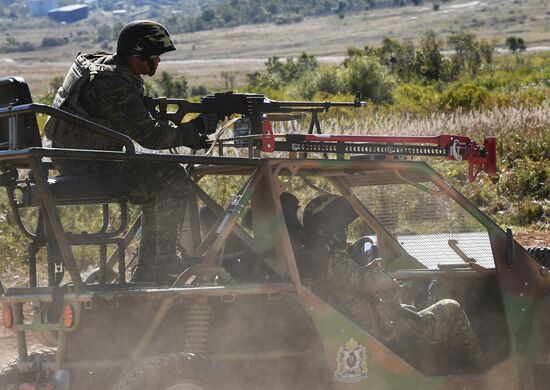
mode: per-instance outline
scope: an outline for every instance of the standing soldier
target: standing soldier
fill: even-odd
[[[381,259],[376,259],[367,266],[358,264],[347,252],[347,226],[357,218],[357,214],[348,201],[343,197],[334,195],[322,195],[309,202],[304,211],[303,217],[304,227],[308,235],[306,251],[322,269],[323,285],[331,297],[347,311],[355,321],[375,337],[403,355],[415,359],[422,355],[419,350],[432,351],[431,356],[434,361],[428,363],[428,369],[434,369],[433,364],[451,366],[444,368],[469,371],[479,369],[482,364],[482,349],[466,315],[459,303],[451,299],[444,299],[418,312],[413,306],[401,304],[401,285],[383,270],[380,264]],[[445,352],[440,355],[433,351]]]
[[[141,20],[129,23],[122,28],[118,37],[116,54],[101,52],[78,55],[55,98],[53,106],[126,134],[143,147],[151,149],[165,149],[183,146],[199,149],[203,147],[208,134],[215,132],[218,120],[216,114],[203,114],[191,121],[179,124],[153,119],[144,102],[144,85],[141,75],[154,76],[162,54],[176,49],[166,28],[157,22]],[[170,282],[169,275],[181,273],[186,265],[177,252],[179,228],[184,216],[188,178],[184,167],[173,163],[127,163],[85,160],[76,161],[58,160],[53,162],[62,175],[119,174],[130,179],[130,201],[143,205],[142,224],[142,236],[138,263],[131,281],[154,281],[160,283]],[[64,148],[121,151],[123,146],[114,141],[65,121],[51,117],[46,124],[46,134],[54,146]]]

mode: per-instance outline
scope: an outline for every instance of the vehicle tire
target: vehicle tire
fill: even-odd
[[[44,348],[29,352],[29,359],[42,362],[46,361],[55,362],[56,350],[55,348]],[[0,370],[0,374],[2,375],[19,373],[18,365],[19,357],[14,357],[4,364]],[[41,369],[40,379],[41,383],[55,383],[55,371],[48,372]],[[17,385],[0,385],[0,390],[5,390],[18,389]]]
[[[550,247],[531,247],[527,249],[528,253],[532,255],[538,262],[545,266],[550,268]]]
[[[137,364],[120,377],[113,390],[226,390],[241,389],[236,383],[224,373],[224,370],[205,359],[190,353],[179,352],[151,357]]]

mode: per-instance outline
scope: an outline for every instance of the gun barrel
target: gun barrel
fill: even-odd
[[[327,112],[330,107],[363,107],[367,105],[367,103],[359,100],[355,100],[354,102],[333,102],[329,101],[321,102],[295,101],[272,101],[272,103],[277,105],[282,108],[287,108],[298,109],[302,107],[305,108],[320,108]]]

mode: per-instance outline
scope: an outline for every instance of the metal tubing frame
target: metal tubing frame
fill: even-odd
[[[277,248],[286,260],[286,264],[290,279],[298,291],[303,287],[301,283],[300,277],[296,263],[296,262],[286,223],[282,223],[282,228],[277,228],[278,235],[277,239],[281,245]],[[278,179],[274,175],[274,169],[271,165],[266,177],[269,187],[270,187],[271,201],[274,206],[276,214],[283,215],[283,212],[280,200],[280,193],[277,191],[274,180]]]
[[[118,236],[126,229],[127,223],[127,204],[125,200],[115,202],[120,205],[120,223],[115,230],[108,231],[110,215],[108,204],[104,203],[102,204],[103,216],[103,224],[101,228],[98,232],[90,233],[86,233],[85,237],[109,238]],[[37,235],[29,230],[22,220],[19,210],[23,208],[27,208],[29,206],[23,206],[16,201],[13,193],[14,189],[6,188],[8,199],[14,214],[14,218],[16,223],[24,235],[33,241],[37,239]],[[76,233],[67,233],[70,240],[82,236],[82,234]],[[70,206],[74,204],[63,204],[65,206]],[[84,205],[89,203],[80,203]]]
[[[124,249],[126,249],[130,243],[135,237],[141,228],[141,218],[142,214],[140,213],[138,217],[137,217],[128,231],[122,238],[123,244]],[[109,257],[107,261],[107,266],[112,269],[115,263],[116,255],[114,251]],[[120,253],[119,258],[120,260]]]
[[[21,208],[20,204],[18,204],[16,200],[13,191],[16,189],[6,187],[7,196],[11,207],[13,211],[15,221],[22,233],[29,239],[34,240],[37,238],[36,234],[29,231],[26,226],[23,222],[20,215],[19,211]]]
[[[200,200],[204,202],[207,207],[219,218],[223,218],[225,211],[222,206],[218,204],[199,186],[194,182],[190,180],[190,189]],[[235,223],[235,230],[234,232],[238,238],[242,240],[250,249],[254,250],[255,248],[254,240],[250,236],[242,227]],[[200,255],[205,248],[202,242],[197,249],[196,253]],[[209,242],[209,238],[207,235],[206,237],[202,237],[205,244]]]
[[[34,147],[27,149],[4,151],[0,151],[0,161],[7,160],[7,161],[16,162],[32,158],[39,158],[46,157],[58,159],[83,160],[106,161],[140,161],[169,162],[187,164],[222,165],[235,166],[240,166],[248,168],[258,166],[265,163],[265,159],[233,157],[226,157],[199,155],[190,155],[167,154],[149,153],[129,154],[119,151],[90,150],[78,149],[44,148]]]
[[[78,267],[76,263],[66,234],[63,227],[50,190],[47,184],[47,178],[41,166],[41,162],[37,159],[31,159],[29,162],[33,175],[36,181],[36,185],[39,193],[42,207],[45,213],[45,220],[50,226],[58,245],[64,264],[70,274],[76,293],[80,292],[85,285],[82,280]]]
[[[10,140],[20,135],[11,133],[15,131],[17,133],[17,115],[28,113],[40,113],[65,120],[79,126],[86,128],[113,140],[120,142],[125,148],[127,154],[135,154],[135,148],[132,139],[126,135],[118,132],[114,130],[61,110],[47,105],[35,103],[31,103],[10,107],[0,108],[0,118],[9,117]],[[10,141],[10,148],[12,146]]]
[[[274,282],[270,283],[248,284],[236,286],[210,286],[196,287],[192,286],[168,288],[151,288],[131,286],[124,289],[118,289],[114,288],[110,290],[100,289],[95,290],[92,288],[78,294],[75,292],[68,292],[64,294],[64,298],[65,302],[74,302],[87,303],[91,302],[93,298],[103,298],[116,299],[124,297],[132,297],[143,298],[147,300],[154,300],[163,299],[170,296],[184,298],[189,297],[193,297],[200,293],[201,296],[217,297],[262,295],[267,293],[282,294],[288,294],[294,292],[294,285],[287,282]],[[45,287],[36,289],[22,288],[9,288],[6,293],[0,300],[3,303],[22,303],[34,301],[44,303],[53,303],[52,288]],[[36,290],[40,290],[40,292],[32,292]]]
[[[115,204],[119,204],[121,209],[119,214],[120,216],[120,221],[119,225],[116,229],[111,231],[107,231],[109,224],[109,204],[102,204],[103,214],[103,224],[102,228],[98,231],[93,233],[74,233],[68,232],[67,235],[70,242],[89,239],[105,239],[112,238],[118,236],[126,229],[127,225],[127,204],[125,200],[120,201]],[[63,204],[63,206],[70,206],[73,204]],[[87,205],[87,203],[81,203]]]
[[[284,162],[288,163],[293,161],[286,159],[273,159],[269,160],[234,158],[230,157],[216,158],[204,156],[184,155],[177,156],[141,154],[134,156],[129,156],[119,152],[111,152],[33,148],[28,150],[20,151],[0,152],[0,160],[21,160],[34,161],[33,171],[37,171],[37,167],[40,163],[37,157],[46,156],[52,156],[64,158],[80,158],[84,159],[97,158],[102,159],[107,158],[127,160],[164,161],[204,163],[205,172],[208,172],[208,165],[212,166],[212,171],[216,171],[217,164],[228,164],[234,166],[236,171],[240,171],[240,167],[247,166],[246,170],[252,169],[269,161],[270,165],[276,166]],[[372,168],[402,170],[418,169],[435,178],[435,184],[443,181],[428,165],[422,162],[382,161],[368,161],[368,166]],[[444,192],[449,193],[455,199],[485,225],[487,225],[488,218],[481,215],[479,211],[462,197],[455,195],[456,191],[445,189]],[[329,162],[315,159],[295,161],[302,171],[309,169],[317,170],[322,168]],[[346,161],[337,162],[340,170],[359,168],[365,168],[365,161]],[[76,276],[77,270],[73,258],[69,255],[67,267],[74,266],[69,271],[71,277]],[[41,188],[41,196],[50,195],[46,203],[52,203],[51,194],[46,188]],[[207,200],[198,190],[196,195],[202,200]],[[80,278],[76,278],[75,285],[81,286]],[[219,215],[219,205],[215,204],[214,211],[218,210],[217,214]],[[210,199],[206,203],[210,206],[214,202]],[[45,174],[41,173],[42,181],[45,180]],[[63,258],[67,260],[67,250]],[[240,232],[237,226],[234,232]],[[198,187],[194,182],[192,188]],[[499,229],[496,225],[491,228]],[[329,164],[335,164],[332,160]],[[40,188],[40,179],[38,183]]]
[[[236,197],[237,201],[236,202],[232,201],[231,210],[228,209],[223,219],[216,230],[216,237],[213,243],[207,250],[205,255],[205,259],[203,263],[204,267],[213,267],[218,266],[216,257],[220,252],[236,223],[241,211],[259,182],[265,174],[268,167],[264,166],[253,173],[247,182],[243,186]]]
[[[26,338],[25,331],[21,329],[17,329],[16,334],[18,349],[18,353],[19,361],[26,361],[28,358],[28,354]],[[14,325],[24,326],[24,322],[23,303],[13,303],[12,308],[14,315]]]

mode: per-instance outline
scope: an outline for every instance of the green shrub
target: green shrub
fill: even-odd
[[[42,41],[41,45],[44,47],[50,47],[61,46],[68,43],[70,38],[66,37],[49,37],[47,36],[42,39]]]
[[[491,107],[490,100],[491,95],[488,89],[482,86],[477,85],[473,82],[469,82],[464,84],[459,85],[444,92],[442,95],[440,103],[440,108],[449,111],[460,109],[465,109],[469,110],[476,109],[483,107]]]
[[[192,86],[190,92],[190,96],[200,96],[200,97],[204,96],[208,94],[208,90],[206,86],[202,85],[195,85],[197,86]]]
[[[546,93],[539,89],[529,88],[520,92],[517,98],[517,104],[524,106],[536,106],[540,105],[548,98]]]
[[[314,86],[316,90],[322,92],[330,94],[338,94],[346,92],[346,82],[344,78],[343,70],[341,68],[329,67],[321,67],[316,73],[314,79]]]
[[[535,224],[547,224],[550,220],[550,205],[529,198],[520,200],[518,204],[510,209],[509,221],[513,224],[519,226],[527,226]]]
[[[550,167],[547,165],[549,160],[541,161],[533,161],[529,159],[519,160],[513,162],[505,172],[499,184],[499,191],[504,194],[519,200],[525,197],[532,197],[540,199],[545,199],[550,198]]]
[[[432,111],[434,107],[438,107],[439,103],[440,95],[434,87],[430,85],[421,85],[413,83],[407,83],[405,84],[400,84],[396,89],[394,95],[394,106],[396,111],[413,113],[428,112]]]
[[[185,76],[174,76],[171,74],[164,71],[160,73],[160,78],[155,79],[158,91],[160,95],[168,97],[181,98],[187,97],[188,84]]]
[[[355,56],[348,60],[344,76],[347,86],[349,92],[359,91],[364,99],[368,99],[376,103],[391,103],[393,96],[393,92],[396,86],[396,81],[386,68],[379,63],[378,59],[372,56]]]

